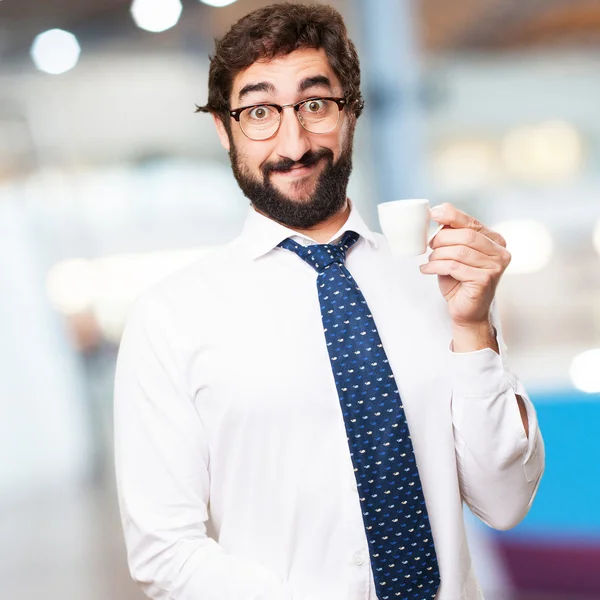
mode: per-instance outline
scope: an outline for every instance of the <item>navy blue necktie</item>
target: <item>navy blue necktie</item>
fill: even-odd
[[[297,254],[317,271],[317,286],[325,337],[346,429],[349,447],[355,473],[377,595],[379,600],[407,599],[420,600],[434,598],[440,583],[439,570],[428,516],[409,431],[399,392],[372,315],[359,287],[344,264],[347,250],[360,238],[357,233],[348,230],[340,243],[303,246],[288,238],[278,245]]]

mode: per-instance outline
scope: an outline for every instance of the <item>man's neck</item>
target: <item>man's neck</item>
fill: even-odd
[[[346,222],[350,213],[350,204],[347,199],[342,209],[328,219],[308,229],[297,229],[298,232],[311,238],[319,243],[327,243],[340,229]]]

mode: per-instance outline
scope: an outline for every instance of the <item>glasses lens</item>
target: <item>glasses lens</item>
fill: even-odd
[[[262,140],[271,137],[277,130],[279,125],[280,115],[276,109],[270,106],[261,105],[249,108],[243,111],[240,116],[240,125],[245,135],[254,140]]]
[[[327,133],[333,130],[337,126],[340,111],[337,103],[331,100],[319,99],[311,99],[300,105],[298,112],[298,117],[301,123],[306,130],[312,133]]]

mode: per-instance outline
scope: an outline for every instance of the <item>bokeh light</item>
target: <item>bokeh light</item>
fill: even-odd
[[[570,374],[573,385],[578,389],[587,393],[600,393],[600,348],[595,348],[581,353],[574,357],[570,369]]]
[[[518,179],[540,182],[552,182],[568,180],[580,171],[583,160],[583,144],[578,131],[571,124],[560,121],[549,121],[534,126],[530,125],[516,127],[508,132],[502,141],[501,148],[501,155],[508,174]]]
[[[67,316],[89,311],[93,313],[105,338],[118,344],[130,306],[145,289],[173,272],[184,267],[212,250],[210,246],[197,248],[116,255],[89,260],[83,259],[71,259],[59,262],[52,267],[47,278],[47,292],[50,302],[58,311]]]
[[[223,7],[232,4],[238,0],[199,0],[203,3],[210,6],[215,7]]]
[[[38,35],[34,40],[31,47],[31,58],[38,69],[46,73],[55,75],[64,73],[70,70],[77,64],[80,55],[81,49],[76,37],[72,33],[59,29],[52,29]]]
[[[441,188],[451,193],[469,193],[482,188],[494,180],[497,172],[498,154],[497,150],[489,140],[467,139],[453,141],[444,145],[437,150],[433,158],[433,169],[435,177]]]
[[[182,10],[182,5],[180,0],[134,0],[131,7],[131,13],[135,23],[140,28],[150,32],[161,32],[170,29],[178,23]]]
[[[46,289],[51,304],[59,311],[67,315],[85,311],[91,307],[96,291],[96,280],[91,262],[85,259],[71,259],[59,263],[50,269],[46,282]]]
[[[512,261],[505,272],[515,274],[533,273],[540,270],[546,266],[550,260],[553,250],[553,242],[552,237],[545,225],[535,220],[523,219],[525,220],[511,220],[498,223],[492,227],[505,238],[508,249],[512,256]]]

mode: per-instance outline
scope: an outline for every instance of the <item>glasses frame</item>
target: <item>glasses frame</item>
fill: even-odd
[[[291,103],[283,105],[279,105],[274,103],[260,103],[236,108],[229,111],[229,115],[238,123],[243,134],[249,139],[256,141],[265,141],[277,135],[281,125],[282,120],[281,116],[284,108],[290,107],[294,108],[295,115],[298,121],[305,130],[316,135],[320,135],[329,133],[335,129],[339,123],[340,114],[347,104],[347,99],[338,97],[322,97],[318,96],[305,99],[296,103]],[[310,132],[300,119],[299,110],[302,105],[315,100],[323,100],[332,101],[336,103],[338,107],[338,118],[335,124],[329,131],[318,133]],[[277,128],[269,137],[258,139],[251,138],[244,130],[240,121],[241,113],[245,110],[264,106],[275,108],[279,114],[279,120]]]

